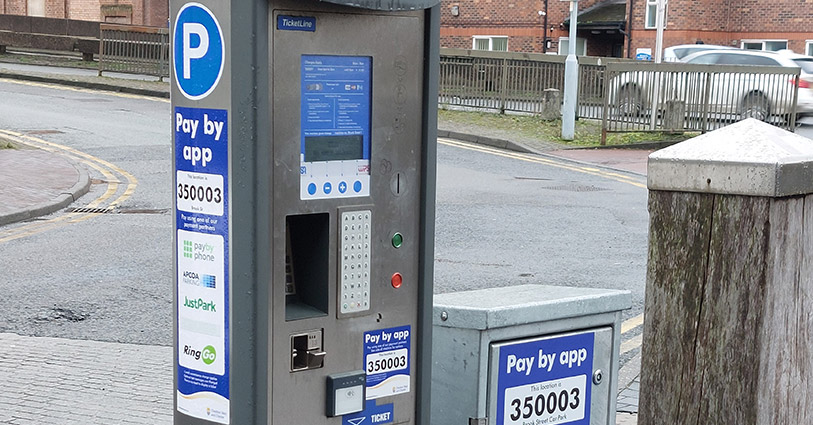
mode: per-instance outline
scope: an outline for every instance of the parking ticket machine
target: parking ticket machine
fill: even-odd
[[[439,11],[436,0],[363,0],[195,1],[171,0],[173,157],[175,161],[175,424],[250,424],[305,425],[429,424],[435,152]]]

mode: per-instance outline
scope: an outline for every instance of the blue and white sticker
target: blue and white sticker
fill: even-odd
[[[189,416],[225,424],[230,423],[229,378],[229,278],[228,273],[229,251],[228,164],[228,115],[226,110],[175,107],[173,119],[175,142],[175,198],[177,249],[177,274],[176,278],[177,308],[177,386],[176,390],[177,410]]]
[[[392,403],[377,406],[375,401],[367,401],[366,404],[365,409],[361,412],[356,413],[343,416],[342,425],[382,425],[394,422],[394,404]]]
[[[410,372],[411,326],[401,326],[403,327],[391,328],[368,332],[364,333],[364,357],[367,382],[366,398],[369,400],[406,393],[410,392]]]
[[[316,18],[314,17],[295,16],[279,15],[277,21],[277,30],[296,31],[316,32]]]
[[[222,30],[218,21],[212,12],[205,6],[199,3],[191,2],[182,6],[176,18],[173,33],[173,67],[178,88],[185,97],[191,100],[199,100],[208,96],[216,87],[222,75],[225,63],[225,43]]]
[[[587,332],[579,334],[520,342],[515,344],[506,344],[499,347],[499,370],[497,380],[497,410],[496,415],[497,425],[554,424],[590,425],[591,380],[593,367],[594,333]]]

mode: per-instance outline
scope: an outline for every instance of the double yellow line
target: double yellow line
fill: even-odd
[[[641,179],[615,172],[603,170],[593,167],[579,165],[533,155],[507,151],[489,147],[443,138],[438,138],[438,143],[463,149],[480,152],[502,157],[514,159],[526,162],[534,163],[567,170],[600,177],[632,185],[637,187],[647,189],[646,183],[641,181]]]
[[[95,170],[101,174],[107,184],[107,190],[100,196],[90,202],[83,208],[102,209],[113,209],[132,196],[138,184],[137,179],[131,174],[115,165],[91,155],[72,148],[51,142],[22,133],[5,130],[0,130],[0,135],[16,143],[40,149],[67,157],[75,161],[83,164]],[[57,217],[20,226],[0,232],[0,243],[35,235],[45,231],[84,221],[97,216],[102,213],[84,213],[70,212]],[[123,184],[124,192],[111,201]]]
[[[512,152],[484,146],[472,144],[444,138],[438,138],[438,143],[449,146],[493,155],[567,170],[608,179],[646,189],[646,184],[641,179],[610,171],[600,169],[532,155]],[[640,314],[622,323],[621,332],[622,336],[629,333],[643,325],[644,315]],[[620,353],[624,354],[642,346],[642,333],[621,344]]]

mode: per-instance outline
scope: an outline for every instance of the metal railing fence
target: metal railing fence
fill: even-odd
[[[126,25],[100,24],[100,36],[99,75],[106,71],[152,75],[157,76],[161,81],[165,77],[169,77],[170,44],[168,28],[142,27]]]
[[[542,113],[544,93],[548,88],[564,92],[564,73],[566,56],[522,53],[485,51],[442,48],[440,55],[439,104],[469,109],[536,114]],[[580,69],[579,101],[578,114],[580,118],[601,119],[604,105],[604,74],[606,66],[601,61],[624,61],[616,58],[579,57]]]
[[[686,64],[680,63],[659,64],[643,63],[608,63],[605,76],[607,80],[602,117],[603,144],[608,132],[685,131],[706,132],[746,118],[754,118],[771,123],[791,131],[795,130],[800,69],[768,66],[730,66]]]
[[[508,111],[535,113],[540,113],[542,94],[545,89],[563,87],[564,77],[564,57],[554,56],[455,49],[441,49],[439,88],[439,102],[443,104],[476,109],[496,110],[502,113]]]

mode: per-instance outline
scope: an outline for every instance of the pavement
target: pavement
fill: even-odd
[[[0,382],[4,388],[0,400],[0,424],[171,424],[173,407],[172,348],[92,341],[22,336],[0,332]],[[18,145],[11,149],[0,149],[0,226],[49,214],[66,207],[87,192],[91,182],[87,169],[57,154]],[[461,127],[455,123],[439,122],[439,136],[452,138],[645,175],[647,156],[656,148],[646,149],[562,149],[560,145],[544,141],[524,139],[515,135],[486,128]],[[0,63],[0,79],[11,79],[169,98],[169,84],[144,76],[100,76],[93,70]],[[641,362],[631,360],[620,374],[617,425],[637,424],[638,379]],[[0,129],[0,147],[4,146],[3,129]]]

